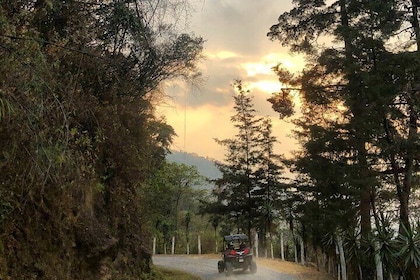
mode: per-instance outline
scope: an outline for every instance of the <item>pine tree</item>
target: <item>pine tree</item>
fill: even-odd
[[[271,237],[274,222],[280,218],[281,209],[285,198],[285,184],[282,183],[284,168],[282,161],[283,159],[281,156],[274,153],[274,145],[277,141],[276,137],[272,136],[272,124],[270,118],[264,118],[261,123],[260,136],[258,142],[259,152],[257,169],[255,173],[256,182],[257,187],[254,192],[257,203],[257,210],[259,214],[258,225],[263,248],[266,248],[267,244],[266,235]]]
[[[383,121],[393,110],[390,100],[402,100],[395,95],[401,90],[401,86],[390,80],[394,66],[390,66],[393,57],[386,48],[387,41],[401,26],[403,19],[398,8],[399,1],[362,1],[338,0],[328,5],[323,1],[295,1],[296,7],[280,16],[278,24],[273,25],[268,35],[273,39],[277,39],[295,51],[304,52],[310,56],[311,62],[300,78],[302,98],[306,103],[304,110],[306,118],[299,123],[302,129],[300,136],[306,137],[304,148],[313,163],[306,164],[319,164],[318,158],[344,167],[341,174],[325,174],[324,178],[337,182],[336,186],[340,195],[350,189],[353,198],[358,198],[358,214],[360,218],[360,230],[363,238],[367,240],[371,232],[371,202],[377,191],[381,161],[378,156],[378,140],[383,137]],[[317,38],[335,38],[340,44],[317,47]],[[371,277],[373,273],[367,262],[360,261],[364,277]],[[317,178],[315,186],[322,184],[316,174],[312,172],[313,179]],[[330,120],[333,115],[343,115],[342,119]],[[397,81],[405,80],[404,75],[398,76]],[[411,132],[416,131],[416,126],[411,125]],[[306,169],[300,169],[309,172],[308,165],[304,165]],[[344,180],[337,180],[336,176],[341,176]],[[405,68],[402,62],[398,68]],[[384,104],[381,111],[378,104]],[[382,111],[382,118],[377,114]]]
[[[217,143],[225,147],[227,151],[224,163],[218,163],[217,165],[223,176],[223,177],[215,183],[220,187],[219,195],[220,199],[225,206],[225,213],[228,213],[228,218],[234,219],[238,231],[246,231],[249,237],[254,224],[254,220],[258,213],[256,210],[257,205],[255,191],[257,187],[256,182],[255,173],[258,162],[258,155],[259,151],[258,144],[261,119],[256,117],[256,112],[253,106],[252,98],[247,90],[243,89],[242,81],[236,81],[234,86],[237,93],[234,97],[236,115],[231,116],[231,120],[237,130],[237,133],[234,138],[221,140],[216,139]]]

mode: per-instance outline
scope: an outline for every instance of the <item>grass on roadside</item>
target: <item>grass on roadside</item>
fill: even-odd
[[[186,280],[201,280],[201,278],[197,276],[195,276],[179,270],[171,269],[155,265],[153,269],[156,273],[157,279],[162,280],[177,280],[181,279]]]

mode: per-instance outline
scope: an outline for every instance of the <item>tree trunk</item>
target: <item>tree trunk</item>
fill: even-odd
[[[375,255],[376,273],[376,280],[384,280],[383,273],[383,267],[381,258],[379,248],[380,250],[380,245],[378,241],[376,241],[375,244]]]
[[[304,265],[305,263],[305,256],[304,243],[303,238],[300,238],[300,250],[301,260],[301,264]]]
[[[409,200],[411,192],[412,186],[413,177],[414,169],[414,160],[416,141],[418,135],[417,130],[417,118],[416,113],[414,108],[415,104],[410,104],[409,134],[408,137],[408,145],[406,157],[405,162],[405,167],[404,178],[402,186],[398,191],[398,196],[400,204],[400,232],[402,232],[402,225],[407,229],[411,227],[409,219]],[[409,93],[410,98],[412,93]],[[408,89],[411,91],[411,87]]]
[[[359,210],[361,231],[361,237],[367,239],[371,231],[371,209],[370,205],[371,191],[372,187],[369,179],[370,172],[367,160],[367,153],[365,145],[367,143],[364,129],[366,104],[365,98],[362,98],[365,88],[359,84],[361,80],[358,74],[358,67],[353,55],[354,51],[354,47],[352,43],[352,35],[347,8],[347,0],[339,0],[342,33],[342,37],[344,42],[345,54],[346,59],[345,64],[346,76],[348,80],[348,84],[347,89],[351,98],[349,106],[353,114],[353,121],[355,142],[354,144],[357,151],[357,161],[359,176],[361,180],[355,185],[359,192],[360,198]],[[373,271],[372,263],[360,259],[363,275],[365,277],[369,277]]]
[[[367,186],[360,186],[360,202],[359,209],[360,213],[361,233],[362,237],[368,237],[371,232],[372,227],[371,222],[371,195],[370,191]]]
[[[274,259],[274,252],[273,243],[271,239],[270,240],[270,244],[271,258]]]
[[[198,242],[197,240],[198,244],[198,255],[201,255],[201,238],[199,234],[198,236]]]
[[[343,243],[341,238],[338,234],[337,236],[337,244],[339,253],[340,265],[342,278],[340,279],[344,280],[348,280],[347,279],[346,262],[345,257],[343,245]]]
[[[420,27],[418,17],[418,9],[420,5],[419,0],[411,0],[412,16],[412,24],[415,36],[417,48],[417,52],[419,52],[420,50]]]
[[[418,128],[417,123],[418,118],[416,110],[414,109],[416,102],[414,95],[418,93],[414,89],[418,86],[418,75],[413,82],[417,84],[410,84],[408,90],[408,94],[410,109],[409,129],[408,142],[409,146],[408,147],[406,159],[406,170],[404,179],[402,192],[401,195],[399,193],[400,203],[400,214],[401,224],[408,228],[410,227],[408,206],[409,204],[409,197],[411,192],[412,182],[412,178],[414,167],[414,149],[411,147],[414,147],[418,136],[417,129]],[[420,26],[418,18],[418,9],[420,5],[419,0],[411,0],[412,19],[411,22],[415,37],[417,49],[416,52],[419,56],[420,52]]]

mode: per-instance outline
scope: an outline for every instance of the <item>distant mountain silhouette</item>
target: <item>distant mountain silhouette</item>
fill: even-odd
[[[171,162],[182,163],[191,166],[195,166],[201,175],[206,177],[210,179],[214,179],[221,178],[222,176],[221,172],[217,169],[214,163],[214,160],[200,156],[196,154],[188,153],[180,151],[172,151],[172,154],[168,154],[166,157],[167,160]]]

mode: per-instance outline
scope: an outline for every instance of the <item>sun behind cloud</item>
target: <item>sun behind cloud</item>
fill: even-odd
[[[281,86],[281,85],[278,80],[274,79],[272,80],[262,80],[255,82],[250,83],[249,85],[251,90],[256,89],[258,89],[266,93],[271,94],[280,90]]]
[[[286,68],[291,72],[298,72],[302,70],[304,66],[304,61],[302,57],[296,56],[290,56],[289,54],[281,53],[270,53],[263,56],[257,61],[245,62],[241,64],[241,68],[246,72],[247,77],[244,77],[245,82],[250,76],[254,82],[249,82],[247,83],[250,89],[256,89],[260,90],[269,94],[280,91],[282,86],[278,80],[278,78],[272,69],[279,64],[283,65]]]
[[[246,71],[248,76],[255,76],[260,74],[264,74],[266,75],[272,73],[273,73],[272,68],[276,64],[270,65],[266,64],[258,62],[259,63],[247,62],[249,63],[244,63],[241,65],[245,70]]]
[[[280,63],[290,71],[293,72],[297,72],[301,71],[304,67],[305,63],[303,56],[299,55],[291,55],[287,53],[270,53],[262,57],[262,62],[266,64],[271,65],[271,68],[275,66]]]

